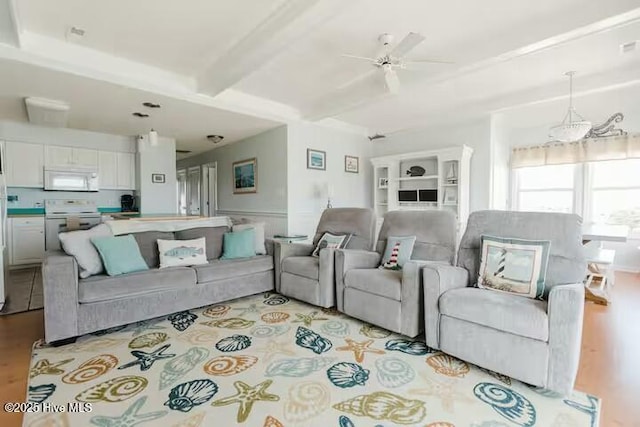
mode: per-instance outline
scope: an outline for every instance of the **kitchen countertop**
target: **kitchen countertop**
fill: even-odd
[[[195,215],[167,214],[150,214],[128,213],[117,213],[109,215],[115,220],[124,220],[133,219],[145,221],[164,220],[183,220],[196,219],[203,218],[203,216]]]
[[[9,217],[40,217],[45,215],[45,211],[44,208],[8,208],[7,215]],[[103,215],[111,215],[134,216],[139,215],[139,212],[121,212],[119,208],[110,208],[98,208],[98,211]]]

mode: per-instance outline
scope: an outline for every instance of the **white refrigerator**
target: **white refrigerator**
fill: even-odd
[[[6,288],[8,281],[8,264],[7,219],[7,195],[5,161],[5,145],[3,141],[0,141],[0,310],[4,307],[6,295]]]

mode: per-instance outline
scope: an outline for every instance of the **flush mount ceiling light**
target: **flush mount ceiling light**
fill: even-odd
[[[220,142],[224,139],[224,137],[220,135],[215,135],[211,134],[213,135],[207,135],[207,139],[213,143],[216,144]]]
[[[576,112],[573,106],[572,91],[573,93],[573,76],[575,75],[575,71],[570,71],[564,74],[569,77],[569,105],[568,110],[562,122],[561,123],[550,128],[549,132],[549,136],[553,141],[568,142],[576,141],[585,137],[592,127],[592,123],[586,120]]]
[[[133,112],[132,115],[139,118],[148,118],[149,116],[148,114],[139,112]]]
[[[161,105],[156,103],[148,102],[144,102],[142,105],[145,107],[149,108],[153,108],[156,109],[161,108]]]

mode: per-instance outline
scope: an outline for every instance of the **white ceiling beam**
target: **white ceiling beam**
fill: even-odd
[[[284,50],[303,36],[332,17],[361,0],[287,0],[253,30],[228,51],[208,65],[198,76],[198,91],[214,96],[231,87],[263,66]]]
[[[7,44],[12,46],[21,47],[21,35],[22,33],[20,23],[18,17],[16,1],[14,0],[0,0],[0,43]]]

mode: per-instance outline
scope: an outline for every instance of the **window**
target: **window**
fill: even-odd
[[[640,160],[636,159],[595,162],[587,166],[590,170],[590,182],[587,190],[589,202],[586,211],[586,215],[591,221],[596,223],[629,225],[633,234],[640,233]]]
[[[576,169],[575,165],[554,165],[548,166],[531,167],[516,169],[516,209],[523,211],[561,212],[570,213],[575,211],[575,180]]]
[[[633,234],[640,235],[640,159],[629,159],[565,165],[553,165],[513,169],[513,197],[512,208],[521,211],[536,211],[577,213],[583,217],[586,223],[629,225]]]

